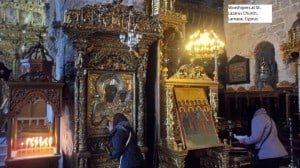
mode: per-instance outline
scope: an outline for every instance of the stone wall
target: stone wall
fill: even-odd
[[[235,88],[242,86],[247,88],[250,86],[254,85],[255,77],[255,55],[254,51],[258,44],[264,41],[272,43],[275,49],[275,61],[277,62],[278,70],[278,82],[285,80],[294,83],[295,81],[295,68],[291,65],[287,64],[282,60],[282,56],[280,50],[280,44],[288,41],[288,31],[291,27],[293,23],[297,18],[297,13],[300,12],[300,1],[296,0],[251,0],[253,1],[245,0],[226,0],[224,3],[224,28],[226,39],[225,47],[227,52],[228,60],[229,60],[236,55],[240,55],[250,59],[250,84],[230,85],[226,85]],[[272,4],[272,23],[228,23],[227,18],[227,10],[228,4]]]

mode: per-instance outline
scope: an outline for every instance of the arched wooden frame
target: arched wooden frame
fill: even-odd
[[[56,154],[60,154],[60,121],[59,119],[61,115],[62,103],[62,91],[63,83],[49,82],[32,82],[18,81],[16,82],[9,82],[7,83],[10,88],[9,108],[8,119],[8,133],[7,137],[8,144],[7,157],[9,160],[12,156],[12,150],[16,149],[17,128],[18,116],[17,116],[20,112],[22,107],[26,104],[31,100],[35,98],[40,98],[47,102],[52,106],[54,114],[54,121],[53,143],[56,147]]]

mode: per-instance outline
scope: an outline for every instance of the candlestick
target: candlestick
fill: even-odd
[[[24,151],[23,152],[24,148],[23,150],[24,146],[24,142],[21,142],[21,155],[23,155],[23,153]]]
[[[53,140],[51,136],[49,139],[49,147],[51,153],[52,146],[52,142]]]
[[[40,136],[38,141],[39,145],[39,148],[40,152],[42,149],[41,145],[42,147],[42,137]]]
[[[52,151],[53,139],[52,137],[47,137],[43,138],[42,136],[35,136],[37,137],[32,137],[26,138],[25,147],[25,156],[28,153],[36,155],[41,154],[48,153]],[[23,152],[24,154],[24,141],[23,143],[22,141],[21,146]]]
[[[232,121],[230,120],[228,120],[228,125],[229,131],[228,129],[229,133],[229,144],[231,147],[232,143]]]
[[[293,147],[293,137],[292,124],[292,120],[293,119],[289,118],[289,122],[290,136],[289,141],[290,139],[290,152],[291,158],[289,166],[289,168],[295,168],[297,167],[294,160]]]
[[[28,137],[26,140],[25,152],[26,156],[27,154],[28,147],[29,141]]]
[[[46,137],[44,141],[45,149],[47,152],[48,150],[48,137]]]

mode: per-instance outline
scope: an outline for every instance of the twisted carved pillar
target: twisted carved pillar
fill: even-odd
[[[210,87],[209,89],[210,93],[209,91],[210,103],[211,107],[215,121],[216,125],[218,122],[218,116],[217,118],[218,114],[218,87]]]
[[[166,86],[166,119],[164,125],[165,123],[166,129],[166,135],[167,133],[166,141],[167,143],[170,148],[174,148],[175,144],[174,133],[174,119],[173,115],[174,107],[174,101],[173,103],[174,98],[173,87],[171,86]]]
[[[79,99],[78,104],[79,108],[78,108],[80,112],[78,116],[79,116],[79,143],[78,141],[79,145],[78,150],[79,151],[78,156],[80,157],[79,162],[79,168],[81,168],[88,167],[87,160],[89,156],[89,152],[87,151],[86,132],[86,105],[85,107],[86,101],[86,97],[85,99],[86,92],[85,87],[86,89],[86,82],[85,84],[86,78],[86,70],[84,70],[81,74],[80,72],[79,81]]]
[[[142,57],[142,62],[137,69],[138,73],[137,76],[139,80],[138,81],[138,102],[139,100],[138,107],[138,125],[137,129],[138,143],[139,146],[144,147],[144,116],[145,118],[144,109],[144,98],[145,92],[144,94],[145,86],[145,80],[144,80],[146,75],[147,63],[146,65],[148,58],[146,54]]]
[[[74,150],[77,154],[77,167],[81,168],[85,168],[88,167],[88,158],[90,157],[90,153],[87,148],[86,133],[87,129],[86,110],[86,102],[87,104],[86,95],[87,94],[86,87],[86,80],[87,70],[83,68],[84,61],[82,57],[82,56],[86,54],[86,50],[84,49],[87,45],[86,41],[81,41],[75,45],[79,46],[77,52],[75,60],[75,66],[77,70],[77,77],[75,83],[75,93],[76,99],[74,100],[78,103],[75,103],[75,133],[74,146]]]

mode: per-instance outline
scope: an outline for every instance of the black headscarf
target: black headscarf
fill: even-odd
[[[124,114],[120,113],[116,113],[113,118],[113,125],[114,127],[121,122],[124,121],[128,122],[128,120]]]

